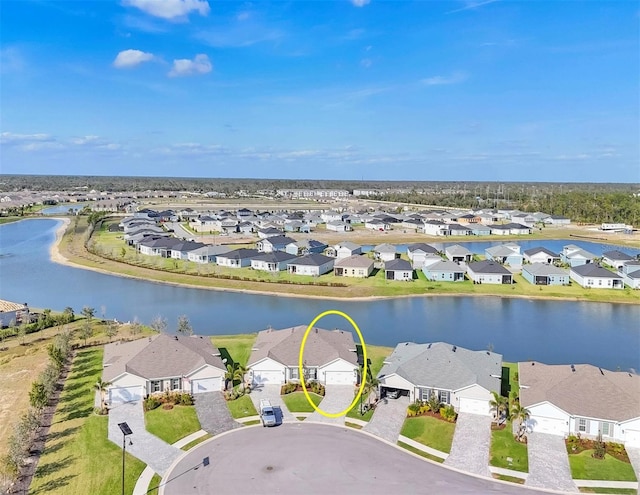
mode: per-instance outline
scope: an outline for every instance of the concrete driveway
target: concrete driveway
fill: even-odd
[[[296,422],[298,421],[294,415],[290,412],[282,400],[280,393],[281,387],[280,385],[261,385],[251,389],[251,393],[249,395],[257,411],[260,412],[260,399],[268,399],[273,407],[276,415],[276,420],[279,424],[285,422]]]
[[[640,448],[636,447],[625,446],[628,456],[636,474],[636,478],[640,481]]]
[[[108,438],[122,449],[123,435],[117,423],[126,422],[134,434],[128,436],[126,442],[126,451],[150,466],[157,473],[162,476],[169,467],[184,451],[170,445],[146,430],[142,401],[120,404],[116,404],[110,409],[108,419]]]
[[[202,429],[213,435],[216,435],[234,428],[242,427],[241,425],[233,419],[227,406],[224,398],[222,392],[206,392],[194,395],[195,401],[195,409]]]
[[[319,407],[325,412],[330,413],[337,413],[343,411],[350,405],[354,398],[355,391],[355,387],[350,385],[325,385],[325,396]],[[345,416],[334,418],[326,417],[315,410],[308,418],[309,421],[313,421],[325,423],[344,425],[345,421]]]
[[[524,485],[528,486],[556,490],[577,492],[578,490],[572,479],[564,438],[560,436],[533,432],[527,435],[527,441],[529,465],[529,475]]]
[[[392,443],[397,443],[399,435],[406,417],[409,404],[409,397],[402,396],[395,399],[381,399],[377,404],[371,420],[363,429],[368,432]]]
[[[481,415],[466,413],[459,413],[456,424],[451,451],[444,464],[478,475],[491,477],[488,467],[489,461],[489,454],[491,442],[491,417]]]
[[[278,428],[245,427],[209,440],[187,451],[164,477],[159,495],[189,495],[219,493],[299,495],[356,494],[378,495],[428,493],[443,495],[509,494],[518,495],[533,495],[538,492],[514,485],[497,483],[487,479],[473,477],[424,460],[403,450],[389,445],[371,436],[350,428],[300,422],[294,424],[285,424]],[[210,465],[204,466],[203,459],[208,457]]]

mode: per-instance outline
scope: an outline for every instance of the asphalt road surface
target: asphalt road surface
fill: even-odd
[[[342,494],[390,495],[403,494],[516,494],[529,495],[543,492],[473,477],[424,461],[350,428],[301,423],[282,425],[274,428],[246,427],[193,448],[166,474],[165,481],[160,490],[160,495],[222,494],[303,494],[307,495]],[[204,457],[209,458],[209,466],[202,465]]]

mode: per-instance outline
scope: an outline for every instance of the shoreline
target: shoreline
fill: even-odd
[[[548,301],[563,301],[610,304],[628,304],[637,305],[635,301],[618,301],[614,302],[602,301],[591,301],[573,297],[550,297],[533,295],[497,294],[435,293],[427,294],[412,294],[389,296],[342,297],[330,296],[321,296],[302,294],[294,294],[286,292],[273,292],[265,290],[226,288],[222,287],[206,286],[177,282],[153,280],[138,276],[119,273],[108,270],[82,265],[69,260],[60,251],[59,246],[71,221],[68,217],[50,217],[62,223],[56,228],[55,240],[51,245],[49,251],[51,261],[66,266],[88,270],[108,275],[185,288],[208,290],[268,296],[278,296],[294,298],[354,302],[361,302],[391,299],[434,297],[491,297]]]

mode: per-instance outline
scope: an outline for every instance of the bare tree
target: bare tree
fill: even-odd
[[[109,339],[109,342],[111,342],[112,338],[116,335],[118,331],[118,327],[116,323],[114,321],[110,321],[107,325],[105,332]]]
[[[83,321],[83,323],[80,329],[80,335],[84,340],[84,344],[86,347],[87,343],[87,340],[92,336],[93,332],[93,328],[92,328],[90,320],[86,319],[88,320]]]
[[[137,317],[134,317],[133,321],[130,326],[130,331],[131,335],[135,337],[136,336],[141,333],[142,329],[142,327]]]
[[[150,325],[150,326],[155,332],[160,333],[165,333],[167,329],[168,325],[167,319],[161,316],[162,315],[157,315],[152,321]]]
[[[188,336],[193,335],[193,330],[188,317],[186,315],[182,315],[178,317],[178,321],[177,332],[183,335]]]

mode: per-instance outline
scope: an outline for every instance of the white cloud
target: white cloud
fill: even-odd
[[[446,12],[448,14],[469,10],[473,10],[488,4],[494,3],[501,0],[465,0],[465,5],[457,9]]]
[[[456,72],[449,76],[443,76],[439,75],[426,78],[421,80],[421,83],[428,86],[457,84],[463,82],[468,78],[467,74],[460,72]]]
[[[137,8],[150,15],[164,19],[173,20],[184,18],[192,12],[196,11],[202,16],[206,16],[210,10],[210,6],[206,0],[123,0],[123,5]]]
[[[360,65],[365,68],[369,68],[373,64],[372,60],[368,58],[365,58],[360,61]]]
[[[85,136],[71,139],[71,143],[77,145],[83,145],[92,144],[96,142],[99,138],[98,136],[92,135],[87,135],[89,136]]]
[[[204,74],[208,73],[212,71],[212,65],[207,55],[205,54],[197,54],[193,60],[187,59],[175,59],[171,70],[168,74],[169,77],[176,77],[193,75]]]
[[[119,52],[114,61],[113,66],[117,68],[127,68],[134,67],[140,64],[148,61],[153,60],[154,56],[152,53],[144,52],[139,50],[133,49],[130,49]]]
[[[351,0],[351,2],[354,6],[358,7],[362,7],[370,3],[370,0]]]
[[[42,133],[28,134],[21,134],[9,132],[2,132],[0,135],[0,144],[23,144],[33,142],[50,142],[55,140],[51,135]]]

